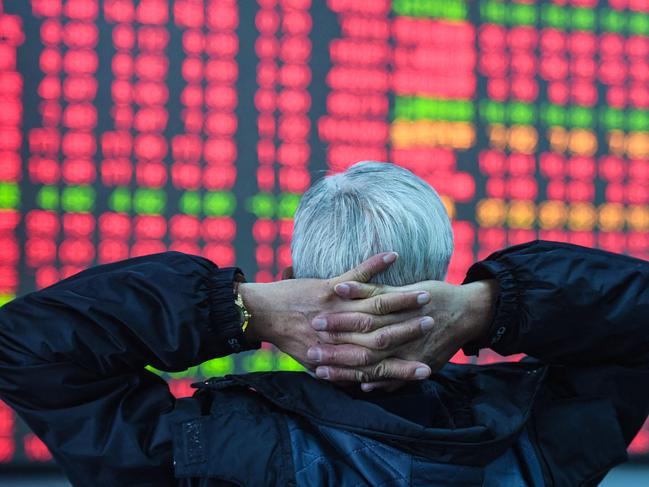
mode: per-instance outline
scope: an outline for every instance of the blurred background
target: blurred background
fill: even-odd
[[[453,220],[456,244],[448,281],[459,283],[470,263],[500,248],[538,238],[572,242],[645,258],[649,257],[649,0],[467,1],[463,0],[0,0],[0,305],[93,265],[170,249],[204,255],[220,265],[241,267],[249,280],[271,281],[289,264],[292,217],[301,195],[315,179],[365,159],[393,162],[409,169],[438,189]],[[49,451],[5,404],[0,403],[0,486],[60,485]],[[299,370],[293,359],[267,347],[253,353],[213,360],[181,373],[163,374],[176,396],[192,395],[191,383],[203,377],[268,369]],[[635,464],[614,471],[604,485],[649,485],[649,429],[642,430],[628,450]],[[498,355],[481,353],[480,362],[503,360]],[[459,354],[455,361],[473,361]]]

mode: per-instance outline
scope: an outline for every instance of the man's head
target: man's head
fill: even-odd
[[[360,162],[341,173],[320,180],[304,194],[295,215],[295,226],[291,245],[294,277],[330,278],[344,273],[372,255],[380,252],[395,251],[401,257],[386,271],[371,282],[399,286],[430,279],[442,280],[445,276],[453,249],[453,237],[450,222],[443,204],[435,190],[424,181],[405,169],[388,163]]]

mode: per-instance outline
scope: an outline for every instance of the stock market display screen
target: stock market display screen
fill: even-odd
[[[538,238],[571,242],[647,258],[649,250],[649,0],[467,1],[463,0],[0,0],[0,303],[51,284],[89,266],[170,249],[203,255],[222,266],[240,265],[249,280],[271,281],[289,264],[292,217],[302,194],[320,175],[340,171],[359,160],[389,161],[409,169],[438,189],[453,220],[456,247],[448,279],[457,284],[470,264],[500,248]],[[189,385],[198,378],[237,372],[300,368],[291,358],[267,347],[252,353],[212,360],[182,373],[162,373],[177,396],[192,394]],[[4,404],[0,404],[0,464],[50,463],[50,452]],[[649,430],[642,430],[629,450],[634,455],[649,454]],[[500,360],[495,354],[481,354],[481,361]]]

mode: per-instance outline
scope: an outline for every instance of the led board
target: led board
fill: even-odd
[[[464,1],[452,0],[6,0],[0,2],[0,302],[48,285],[92,265],[171,249],[203,255],[222,266],[239,265],[250,280],[273,281],[290,262],[291,221],[300,196],[318,176],[343,170],[357,160],[391,161],[409,169],[436,187],[453,219],[456,245],[448,280],[459,283],[470,263],[500,248],[538,238],[570,242],[648,258],[649,248],[649,0]],[[189,384],[198,378],[234,372],[300,368],[292,359],[267,347],[253,353],[213,360],[182,373],[164,374],[176,396],[192,394]],[[5,405],[0,405],[0,464],[51,463],[50,453]],[[633,455],[649,454],[649,430],[642,431],[629,449]],[[482,363],[500,359],[495,354],[481,353]]]

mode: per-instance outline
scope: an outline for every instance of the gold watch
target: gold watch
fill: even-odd
[[[239,311],[240,317],[240,323],[242,332],[245,333],[249,323],[252,316],[246,307],[244,303],[240,292],[239,291],[238,286],[239,282],[236,283],[235,291],[236,295],[234,303],[237,307]]]
[[[241,330],[245,333],[247,327],[252,316],[244,305],[241,294],[237,291],[235,300],[235,304],[239,309],[241,324]]]

